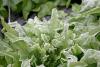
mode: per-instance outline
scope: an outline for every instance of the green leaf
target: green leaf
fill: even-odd
[[[87,67],[87,64],[83,62],[74,62],[70,64],[70,67]]]
[[[77,4],[72,4],[72,10],[75,12],[79,12],[80,10],[80,8],[81,6]]]
[[[8,15],[8,14],[6,10],[3,6],[0,6],[0,15],[4,17],[5,19]]]
[[[32,0],[33,2],[37,4],[41,4],[47,2],[49,0],[41,0],[43,1],[39,0]]]
[[[79,46],[77,45],[79,44],[75,44],[71,49],[73,54],[77,56],[78,55],[84,52],[84,50]]]
[[[98,32],[95,37],[100,41],[100,32]]]
[[[3,67],[7,66],[7,63],[4,56],[0,56],[0,65],[4,66]]]
[[[32,7],[32,1],[30,0],[23,0],[23,4],[22,8],[23,6],[22,10],[24,19],[27,19],[28,16],[30,11],[31,11]]]
[[[85,54],[80,61],[84,62],[88,64],[98,63],[100,61],[99,57],[100,57],[99,55],[100,51],[95,50],[91,49],[88,49],[85,53]]]
[[[13,59],[11,57],[7,56],[5,56],[5,57],[7,64],[13,64]]]
[[[15,35],[17,35],[17,32],[4,21],[4,18],[1,18],[1,22],[3,26],[3,32],[7,32],[6,31]]]
[[[30,48],[28,44],[23,40],[17,40],[19,41],[15,41],[12,46],[13,46],[14,49],[18,50],[18,55],[20,55],[20,60],[24,60],[28,58],[30,50]]]
[[[48,0],[48,2],[40,6],[40,10],[38,14],[38,17],[41,18],[47,15],[50,15],[53,8],[55,7],[53,2],[49,2]]]
[[[50,41],[50,37],[46,36],[48,35],[42,34],[41,33],[41,37],[44,42],[47,43]]]

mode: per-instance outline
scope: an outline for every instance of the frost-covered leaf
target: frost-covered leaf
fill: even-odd
[[[26,60],[22,61],[21,67],[31,67],[30,62],[30,60]]]

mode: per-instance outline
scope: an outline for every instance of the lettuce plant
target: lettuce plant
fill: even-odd
[[[44,19],[43,21],[39,20],[38,16],[33,19],[28,19],[27,24],[26,24],[23,26],[22,26],[16,22],[8,23],[10,24],[5,23],[4,19],[2,17],[1,19],[1,23],[3,26],[2,33],[4,34],[4,38],[1,37],[0,42],[0,63],[1,67],[100,67],[100,18],[98,18],[100,11],[99,12],[100,8],[97,6],[92,9],[91,9],[81,12],[81,10],[83,6],[79,6],[79,10],[76,10],[76,8],[74,5],[73,7],[75,11],[74,11],[69,15],[55,9],[52,10],[52,12],[51,19],[47,21],[47,20]],[[86,7],[89,8],[91,7]]]

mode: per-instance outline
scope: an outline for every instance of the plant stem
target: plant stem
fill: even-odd
[[[8,10],[9,14],[8,19],[9,24],[11,21],[10,22],[11,15],[10,4],[10,0],[8,0]]]

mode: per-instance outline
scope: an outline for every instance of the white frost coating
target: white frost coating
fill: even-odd
[[[65,36],[64,38],[66,39],[66,37],[67,39],[66,34],[68,30],[69,25],[68,20],[68,19],[64,21],[64,31],[63,32]]]
[[[36,16],[35,15],[34,22],[34,23],[38,25],[38,24],[41,25],[43,24],[43,22],[39,20],[40,19]]]
[[[82,0],[83,6],[81,8],[80,12],[82,12],[91,8],[95,7],[97,5],[95,5],[97,1],[98,0]]]
[[[21,67],[31,67],[30,64],[30,60],[26,60],[22,61]]]
[[[8,64],[10,65],[7,65],[7,67],[12,67],[12,64]],[[0,67],[2,67],[1,65]]]
[[[36,67],[45,67],[43,64],[39,66]]]
[[[100,67],[100,62],[98,62],[97,65],[97,67]]]
[[[14,22],[8,23],[11,27],[12,27],[18,32],[19,36],[25,36],[26,35],[23,29],[20,24],[19,25],[17,21]]]
[[[68,60],[67,64],[68,62],[67,67],[70,67],[70,63],[75,62],[77,62],[78,59],[74,56],[73,55],[69,55],[67,58]]]
[[[28,19],[27,23],[30,24],[31,24],[35,21],[34,20],[30,18],[31,19]]]

